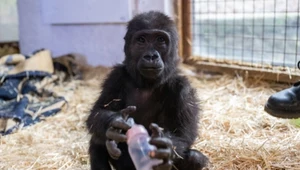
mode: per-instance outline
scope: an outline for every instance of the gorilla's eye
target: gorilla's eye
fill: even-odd
[[[161,36],[158,36],[160,37],[157,37],[157,41],[161,43],[165,43],[165,39]]]
[[[140,43],[145,43],[145,38],[142,36],[141,36],[137,38],[137,41]]]

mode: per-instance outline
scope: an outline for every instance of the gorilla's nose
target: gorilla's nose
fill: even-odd
[[[155,60],[159,58],[158,57],[157,55],[145,55],[144,58],[145,59],[149,61]]]
[[[154,61],[158,59],[159,57],[159,53],[156,51],[152,52],[149,52],[144,55],[143,58],[144,59],[148,61]]]

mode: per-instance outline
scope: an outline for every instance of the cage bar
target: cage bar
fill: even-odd
[[[204,69],[213,71],[233,73],[247,71],[248,76],[264,75],[265,79],[287,82],[293,82],[300,79],[300,72],[298,68],[298,61],[300,58],[299,29],[299,0],[273,1],[275,0],[189,0],[187,1],[182,1],[182,42],[183,48],[182,52],[184,60],[188,63],[198,65],[200,69]]]
[[[191,13],[191,0],[184,0],[184,2],[182,4],[182,31],[183,55],[184,62],[187,58],[192,56],[192,30]]]

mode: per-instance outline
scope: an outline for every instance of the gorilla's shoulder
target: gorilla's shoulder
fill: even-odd
[[[120,77],[120,78],[126,76],[127,70],[126,72],[126,68],[124,64],[118,64],[113,66],[111,71],[109,75],[109,77],[117,78]]]
[[[120,64],[113,66],[111,71],[108,75],[105,82],[103,83],[105,84],[112,85],[114,83],[120,83],[122,81],[126,81],[127,76],[128,77],[125,66],[126,65]]]
[[[116,73],[117,72],[124,72],[124,71],[126,68],[124,64],[117,64],[112,67],[112,72]]]
[[[192,89],[192,88],[189,81],[186,76],[181,75],[177,75],[175,76],[170,79],[168,84],[174,89],[175,87],[176,91],[178,91],[188,89]]]

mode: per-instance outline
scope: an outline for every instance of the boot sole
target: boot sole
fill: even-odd
[[[265,111],[269,114],[275,117],[287,119],[293,119],[300,118],[300,111],[293,111],[283,110],[275,109],[277,110],[272,109],[266,104],[264,108],[264,112]]]

